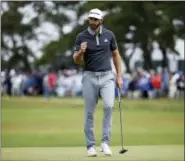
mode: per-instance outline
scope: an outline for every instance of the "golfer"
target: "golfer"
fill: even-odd
[[[104,113],[102,125],[101,151],[106,155],[111,156],[112,154],[110,147],[110,142],[112,122],[112,113],[114,104],[115,94],[115,78],[118,89],[122,87],[122,81],[121,60],[115,36],[113,32],[103,27],[103,16],[102,11],[96,8],[91,10],[88,15],[88,19],[89,27],[77,35],[75,45],[73,59],[76,64],[84,64],[84,72],[82,80],[83,88],[84,106],[84,130],[86,141],[87,150],[88,156],[97,156],[95,140],[94,129],[94,114],[99,95],[100,95],[103,101],[104,105],[103,111]],[[117,72],[116,79],[112,71],[110,61],[112,55],[113,61]]]

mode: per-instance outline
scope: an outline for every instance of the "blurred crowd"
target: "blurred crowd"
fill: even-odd
[[[82,81],[83,71],[71,70],[67,69],[56,71],[52,70],[48,70],[48,72],[44,73],[37,71],[31,73],[27,73],[20,70],[11,69],[10,71],[5,70],[1,72],[1,95],[18,96],[36,96],[41,95],[47,98],[52,96],[59,97],[64,97],[68,96],[69,97],[82,96],[82,84],[81,79]],[[130,73],[123,73],[123,87],[121,91],[122,96],[131,99],[144,98],[153,99],[151,98],[167,97],[171,99],[184,98],[184,72],[180,71],[173,73],[169,73],[166,69],[159,71],[152,70],[148,71],[144,70],[140,68],[135,71],[136,72]],[[117,97],[117,90],[115,87],[115,94]]]

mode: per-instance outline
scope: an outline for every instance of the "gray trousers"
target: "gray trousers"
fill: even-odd
[[[104,105],[103,111],[104,113],[102,125],[102,135],[101,142],[106,142],[104,143],[110,144],[110,140],[112,123],[112,113],[114,104],[115,94],[115,77],[112,71],[106,72],[93,72],[85,71],[82,80],[83,87],[84,107],[84,131],[86,140],[86,144],[87,148],[92,147],[90,146],[95,146],[94,124],[94,114],[97,102],[98,102],[99,95],[99,93],[103,101]]]

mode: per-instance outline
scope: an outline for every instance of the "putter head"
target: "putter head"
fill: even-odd
[[[119,152],[119,154],[123,154],[127,152],[129,150],[125,149],[121,149]]]

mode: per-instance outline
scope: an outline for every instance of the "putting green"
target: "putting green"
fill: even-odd
[[[90,158],[92,157],[87,157],[86,150],[84,147],[68,147],[38,148],[32,147],[34,148],[28,148],[24,147],[18,148],[2,148],[2,161],[56,161],[95,161],[93,160],[100,161],[123,161],[121,160],[128,161],[183,161],[184,159],[184,146],[182,145],[162,145],[158,146],[129,146],[125,147],[128,148],[128,152],[124,154],[119,154],[120,147],[116,146],[112,147],[113,155],[112,157],[108,157],[103,155],[102,153],[98,152],[98,157]],[[96,149],[99,150],[99,147]]]

